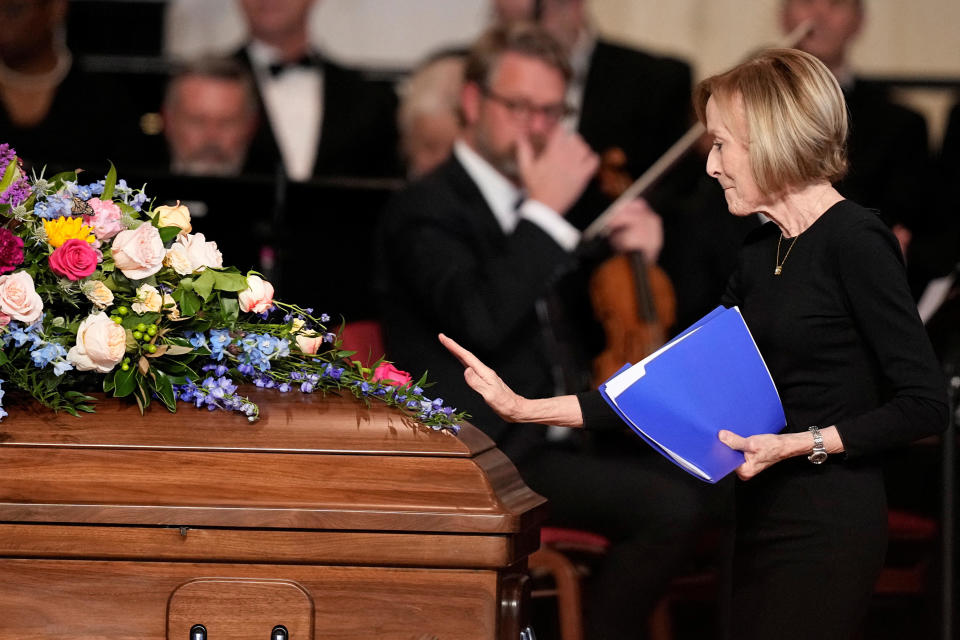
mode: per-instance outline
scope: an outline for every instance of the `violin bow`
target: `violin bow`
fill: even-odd
[[[642,195],[685,155],[705,132],[705,126],[698,121],[678,140],[587,227],[583,234],[584,240],[589,240],[605,232],[608,223],[619,206]],[[809,20],[799,25],[780,42],[774,48],[791,48],[795,46],[813,30],[813,22]]]

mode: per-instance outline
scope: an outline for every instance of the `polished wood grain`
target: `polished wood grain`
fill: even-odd
[[[0,524],[0,557],[129,560],[143,558],[163,560],[269,563],[329,564],[493,569],[515,564],[537,549],[539,542],[535,537],[495,535],[473,535],[327,531],[309,531],[156,527],[111,527],[66,525]]]
[[[479,459],[403,457],[153,450],[146,456],[142,451],[123,449],[26,448],[0,446],[0,520],[162,525],[435,531],[507,532],[523,528],[523,510],[543,503],[543,499],[504,477],[503,467],[510,464],[498,451],[487,452]],[[482,471],[488,463],[506,485],[503,497]]]
[[[100,403],[97,415],[75,418],[13,403],[0,431],[0,639],[184,638],[199,616],[210,621],[208,638],[262,636],[269,622],[252,622],[250,618],[283,613],[302,637],[330,638],[353,640],[372,638],[514,639],[524,615],[526,557],[537,548],[546,501],[525,486],[512,463],[479,431],[466,424],[459,436],[430,430],[375,402],[369,408],[356,400],[290,393],[259,396],[263,420],[250,425],[242,416],[182,408],[176,415],[154,408],[144,416],[116,399]]]
[[[153,404],[142,418],[135,404],[99,396],[95,414],[77,416],[54,413],[36,404],[4,402],[11,416],[0,425],[0,443],[4,446],[49,446],[183,449],[306,452],[349,452],[353,454],[416,454],[470,457],[495,446],[485,434],[466,422],[457,436],[424,426],[377,401],[371,401],[369,407],[351,397],[293,392],[285,393],[243,387],[240,391],[259,404],[261,419],[252,423],[238,413],[201,410],[181,402],[176,414]]]
[[[179,587],[194,580],[259,579],[297,583],[314,603],[314,636],[326,640],[407,640],[426,637],[442,640],[492,640],[497,637],[497,572],[490,571],[365,568],[329,566],[106,562],[37,560],[0,560],[0,640],[41,640],[69,638],[73,640],[161,640],[167,637],[168,602]]]
[[[197,624],[204,626],[207,639],[228,638],[232,640],[267,640],[272,638],[271,631],[282,624],[291,640],[311,640],[314,636],[314,602],[305,588],[291,581],[230,578],[192,580],[180,586],[170,596],[167,614],[167,640],[184,640],[190,638],[190,630]]]

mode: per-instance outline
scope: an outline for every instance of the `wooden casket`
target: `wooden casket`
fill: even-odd
[[[136,407],[109,400],[99,403],[96,414],[75,418],[32,406],[14,406],[0,428],[0,638],[198,639],[511,639],[522,637],[526,556],[536,549],[545,501],[524,485],[510,461],[478,430],[466,424],[458,437],[428,429],[377,403],[368,408],[354,399],[261,391],[250,396],[261,405],[261,421],[251,424],[241,415],[183,407],[174,415],[157,406],[141,417]]]

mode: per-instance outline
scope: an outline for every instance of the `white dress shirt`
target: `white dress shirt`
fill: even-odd
[[[323,76],[321,67],[295,67],[283,70],[276,76],[270,75],[269,65],[280,61],[280,56],[275,49],[263,43],[255,41],[247,47],[269,122],[277,142],[287,175],[294,180],[306,180],[312,176],[317,154],[323,115]]]
[[[454,145],[454,155],[478,187],[487,204],[506,235],[511,235],[521,218],[525,219],[537,225],[561,247],[568,252],[573,251],[580,242],[581,235],[580,231],[547,205],[533,199],[524,199],[520,207],[516,206],[523,196],[522,191],[462,140],[457,140]]]

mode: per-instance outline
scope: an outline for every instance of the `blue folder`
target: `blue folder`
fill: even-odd
[[[601,394],[611,407],[636,433],[667,458],[694,476],[713,484],[744,462],[743,454],[724,445],[716,436],[721,429],[727,429],[742,436],[780,432],[786,422],[781,402],[773,380],[738,308],[718,307],[656,352],[634,365],[626,365],[600,387]]]

